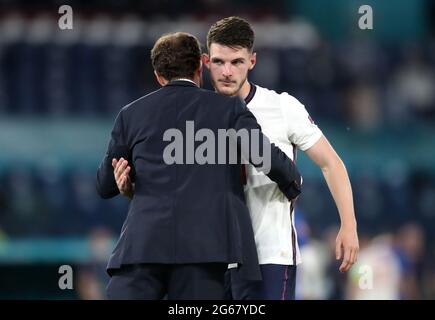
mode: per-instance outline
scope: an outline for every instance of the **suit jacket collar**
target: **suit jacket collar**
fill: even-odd
[[[194,83],[189,81],[183,80],[172,80],[165,86],[177,86],[192,87],[196,87],[198,86]]]

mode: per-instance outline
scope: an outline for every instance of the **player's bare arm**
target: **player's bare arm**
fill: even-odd
[[[339,269],[342,273],[348,271],[357,259],[359,247],[357,232],[357,224],[354,212],[352,190],[349,178],[345,166],[342,161],[328,141],[323,135],[313,146],[305,151],[310,159],[320,167],[336,205],[340,216],[341,226],[336,239],[336,260],[343,259]]]

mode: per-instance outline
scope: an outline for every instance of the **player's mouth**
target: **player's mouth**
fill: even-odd
[[[219,82],[221,82],[223,84],[228,86],[229,85],[235,84],[236,83],[235,81],[223,80],[219,80]]]

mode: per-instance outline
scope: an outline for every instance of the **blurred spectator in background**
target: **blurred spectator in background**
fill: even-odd
[[[105,289],[109,281],[109,277],[106,271],[106,265],[112,251],[114,234],[109,229],[102,227],[101,228],[97,228],[92,231],[89,236],[89,243],[91,255],[88,263],[80,267],[78,271],[77,282],[77,290],[79,298],[85,300],[101,300],[106,298]]]
[[[429,64],[425,58],[421,48],[416,46],[411,47],[405,46],[403,50],[403,59],[397,68],[393,76],[389,93],[390,97],[388,108],[388,115],[394,122],[403,123],[409,116],[421,120],[434,120],[435,112],[435,85],[434,66]]]
[[[352,270],[347,287],[347,299],[358,300],[396,300],[400,298],[400,292],[402,271],[399,259],[394,249],[393,242],[393,235],[389,234],[384,234],[374,238],[369,242],[365,242],[365,246],[361,251],[358,262]]]
[[[370,131],[371,130],[378,127],[381,123],[383,119],[382,110],[380,106],[379,96],[375,86],[368,84],[359,84],[350,88],[347,93],[348,102],[346,106],[347,114],[348,118],[353,126],[357,128]]]
[[[396,253],[400,262],[402,274],[400,288],[400,298],[408,300],[409,299],[421,299],[423,290],[424,253],[425,249],[424,244],[425,240],[423,231],[421,227],[415,223],[409,223],[401,226],[396,235],[395,244]]]
[[[328,282],[328,277],[326,268],[332,256],[327,245],[314,237],[301,209],[297,208],[295,213],[295,225],[298,232],[298,241],[303,262],[300,266],[298,271],[296,284],[296,299],[301,300],[320,300],[327,299],[330,286]],[[334,229],[335,236],[338,230]],[[335,240],[334,242],[334,251],[335,249]]]

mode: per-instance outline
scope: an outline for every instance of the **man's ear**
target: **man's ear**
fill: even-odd
[[[203,83],[202,82],[203,68],[203,64],[201,60],[199,68],[197,69],[196,74],[198,81],[197,83],[199,87],[202,87]]]
[[[168,82],[166,79],[161,76],[154,70],[154,73],[158,82],[161,86],[165,86]]]
[[[254,67],[256,63],[256,52],[254,52],[250,55],[250,59],[251,65],[249,69],[250,70],[252,70]]]
[[[203,64],[209,69],[210,67],[210,59],[208,54],[204,53],[202,55],[202,59],[201,59]]]
[[[201,58],[200,63],[200,65],[198,69],[198,72],[199,76],[202,76],[203,68],[204,64]]]
[[[195,70],[194,75],[194,82],[201,81],[202,74],[203,70],[203,65],[202,60],[201,58],[199,67]]]

